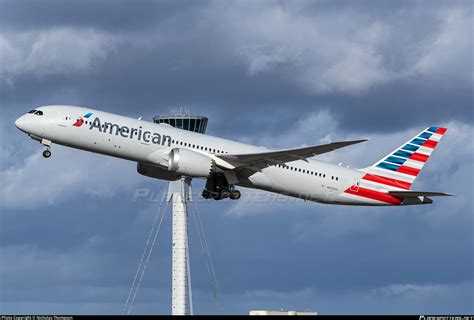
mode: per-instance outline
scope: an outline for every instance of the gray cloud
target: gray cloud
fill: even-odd
[[[6,1],[7,7],[15,6],[11,15],[26,18],[44,15],[44,19],[33,18],[43,36],[54,32],[59,27],[78,31],[77,38],[88,29],[101,41],[88,40],[89,50],[78,51],[78,58],[89,72],[69,77],[54,70],[78,70],[74,59],[59,59],[61,68],[51,68],[49,76],[37,79],[26,72],[15,77],[15,88],[2,88],[5,103],[31,103],[31,98],[42,103],[56,100],[130,113],[130,106],[145,112],[154,112],[148,106],[153,105],[155,110],[168,110],[170,105],[187,104],[198,110],[212,110],[217,117],[225,117],[224,109],[233,108],[245,124],[252,120],[254,110],[283,112],[292,110],[289,120],[304,116],[311,109],[325,107],[334,111],[336,117],[345,123],[344,128],[360,130],[364,126],[376,131],[391,129],[373,119],[392,119],[392,125],[404,128],[420,121],[437,121],[449,118],[472,122],[472,39],[469,35],[472,8],[464,2],[413,5],[409,3],[383,4],[370,8],[341,4],[335,7],[326,3],[302,2],[288,4],[280,2],[223,4],[217,1],[198,6],[187,6],[182,3],[172,5],[143,2],[141,9],[131,8],[120,2],[102,19],[85,18],[85,12],[100,12],[107,9],[110,3],[73,3],[67,7],[53,2],[53,7],[58,8],[57,15],[43,8],[35,11],[29,6],[13,5]],[[15,39],[25,31],[7,17],[4,38]],[[55,48],[57,56],[66,56],[77,47],[65,37],[62,48]],[[143,19],[134,18],[134,26],[128,26],[125,11],[132,17],[142,12]],[[22,47],[29,53],[39,39],[34,38]],[[431,113],[412,112],[430,107]],[[101,58],[100,63],[91,64],[93,56]],[[116,26],[119,19],[125,19],[122,27]],[[370,114],[370,121],[360,113]],[[274,120],[280,126],[282,121]]]

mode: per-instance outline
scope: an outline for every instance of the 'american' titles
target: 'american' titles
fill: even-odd
[[[129,138],[131,139],[136,138],[137,140],[160,145],[165,145],[166,142],[171,147],[171,136],[165,135],[160,135],[159,133],[147,131],[143,131],[141,125],[138,129],[136,128],[130,128],[126,126],[119,126],[118,124],[107,122],[101,123],[100,118],[96,117],[93,122],[91,122],[89,129],[91,130],[96,128],[102,133],[107,133],[107,129],[109,134],[114,134],[114,132],[117,137],[119,135],[125,138]]]

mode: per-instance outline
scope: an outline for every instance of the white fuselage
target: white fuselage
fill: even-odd
[[[39,141],[55,143],[70,147],[160,167],[166,169],[168,164],[166,156],[174,148],[184,148],[210,156],[226,153],[231,154],[268,152],[269,149],[175,128],[166,124],[159,124],[86,108],[67,106],[49,106],[37,108],[44,115],[25,114],[16,121],[17,127]],[[365,173],[359,170],[351,169],[312,159],[297,160],[281,165],[268,166],[248,176],[238,176],[238,185],[246,187],[260,189],[303,199],[326,203],[353,205],[390,205],[382,201],[349,195],[345,191],[351,188],[356,190]],[[79,126],[73,125],[81,118],[84,122]],[[83,117],[91,112],[89,118]]]

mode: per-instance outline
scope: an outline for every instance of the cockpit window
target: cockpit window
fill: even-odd
[[[34,113],[37,115],[38,115],[42,116],[43,114],[44,113],[40,110],[39,110]]]
[[[34,113],[38,110],[34,109],[28,112],[29,114]]]

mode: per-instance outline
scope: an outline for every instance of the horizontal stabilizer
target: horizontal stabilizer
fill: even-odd
[[[455,195],[449,193],[435,192],[414,191],[389,191],[388,194],[391,195],[404,198],[415,197],[421,197],[440,196],[453,196]]]

